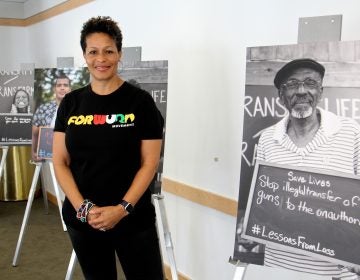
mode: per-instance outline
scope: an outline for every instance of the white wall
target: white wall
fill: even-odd
[[[0,28],[2,54],[7,54],[0,61],[0,68],[11,68],[21,62],[35,62],[37,67],[56,67],[56,56],[74,56],[76,67],[84,64],[79,45],[79,32],[84,21],[91,16],[110,15],[120,23],[124,36],[124,46],[142,46],[143,60],[169,60],[168,106],[164,172],[165,177],[204,189],[237,200],[241,156],[242,108],[244,91],[246,46],[287,44],[296,43],[299,17],[343,14],[343,27],[342,40],[360,40],[359,0],[304,0],[300,1],[276,0],[253,0],[249,1],[229,0],[152,0],[119,1],[115,0],[98,0],[74,10],[27,28],[29,52],[19,57],[14,54],[24,30],[13,28]],[[232,255],[235,231],[235,218],[166,193],[165,203],[174,243],[178,269],[193,279],[232,279],[234,267],[228,263],[228,258]],[[14,36],[13,40],[3,41],[4,36]]]
[[[0,26],[0,69],[10,70],[19,69],[20,67],[20,63],[24,63],[29,62],[28,60],[30,52],[29,49],[28,29],[21,27],[10,27]]]

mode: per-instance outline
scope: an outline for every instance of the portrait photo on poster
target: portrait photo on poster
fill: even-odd
[[[347,42],[325,42],[247,48],[246,78],[244,104],[243,110],[244,114],[243,128],[242,155],[240,175],[238,212],[233,259],[246,263],[264,263],[271,266],[277,266],[279,262],[276,258],[272,260],[266,257],[266,253],[269,249],[262,244],[242,238],[244,215],[247,204],[255,164],[257,160],[274,163],[336,171],[359,176],[359,155],[360,91],[360,69],[358,41]],[[314,267],[309,263],[310,270]]]
[[[88,84],[90,77],[87,68],[65,68],[61,69],[57,68],[40,68],[35,70],[34,99],[34,112],[32,120],[32,161],[40,161],[43,159],[48,159],[50,156],[49,152],[52,147],[47,147],[48,149],[38,151],[39,143],[40,127],[46,127],[53,128],[55,123],[56,115],[58,107],[65,95],[73,90],[80,88]],[[45,129],[42,131],[46,131],[49,129]]]
[[[34,71],[30,70],[13,70],[15,71],[0,70],[0,145],[26,145],[31,144],[31,122],[33,110],[34,84]]]

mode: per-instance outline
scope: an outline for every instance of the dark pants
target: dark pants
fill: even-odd
[[[117,279],[115,252],[117,254],[127,280],[163,280],[163,270],[157,233],[155,225],[144,231],[133,234],[122,235],[117,232],[112,230],[105,232],[98,231],[82,232],[76,230],[68,226],[68,232],[82,270],[86,280],[113,280]]]

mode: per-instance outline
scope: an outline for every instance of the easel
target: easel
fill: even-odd
[[[2,156],[0,166],[0,181],[1,179],[2,174],[5,164],[6,158],[8,153],[9,147],[7,146],[1,146],[2,152]]]
[[[61,207],[62,209],[62,200],[61,202],[59,187],[55,175],[53,164],[51,160],[48,160],[40,162],[30,162],[36,165],[30,190],[26,208],[18,240],[12,264],[14,267],[18,265],[18,261],[19,255],[22,245],[25,232],[27,226],[32,204],[33,203],[36,187],[41,169],[44,163],[48,163],[50,168],[51,176],[55,191],[63,229],[65,232],[67,229],[65,224],[63,221]],[[45,207],[46,209],[46,213],[48,213],[48,204],[46,191],[45,186],[42,186],[42,192],[44,200]]]
[[[160,227],[161,228],[163,232],[165,241],[165,246],[170,264],[170,268],[171,272],[172,280],[178,280],[177,270],[176,265],[173,245],[167,219],[165,207],[164,202],[164,196],[160,194],[152,194],[152,199],[156,209],[158,209],[159,214],[160,212],[160,217],[157,217],[157,221],[158,231]]]
[[[235,272],[235,274],[233,280],[237,280],[237,279],[241,280],[244,279],[245,273],[245,269],[246,271],[247,266],[237,266]]]
[[[172,244],[171,234],[169,230],[164,203],[164,196],[160,194],[152,194],[152,200],[156,208],[160,214],[160,217],[157,216],[157,227],[161,229],[164,235],[165,243],[165,247],[168,257],[170,264],[170,268],[171,272],[172,280],[178,280],[177,270],[176,265],[174,253],[173,242]],[[71,256],[66,275],[64,280],[70,280],[72,279],[77,259],[75,251],[73,249]]]

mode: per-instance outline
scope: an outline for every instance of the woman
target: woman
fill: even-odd
[[[30,113],[30,99],[29,95],[26,91],[22,89],[18,89],[15,93],[12,106],[11,107],[10,113]]]
[[[82,29],[80,41],[84,57],[92,77],[90,85],[67,94],[62,101],[58,110],[54,131],[53,160],[57,179],[66,196],[63,208],[63,216],[68,228],[68,232],[83,272],[86,279],[116,279],[115,251],[119,259],[127,279],[163,279],[162,265],[158,240],[155,224],[155,212],[152,204],[149,186],[155,174],[159,160],[162,140],[163,120],[150,95],[146,92],[129,84],[117,75],[118,63],[121,57],[122,35],[117,23],[108,17],[95,17],[85,22]]]

